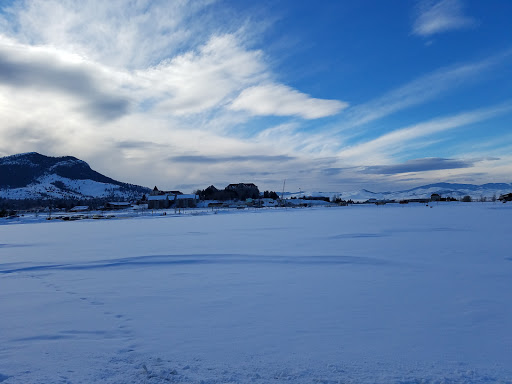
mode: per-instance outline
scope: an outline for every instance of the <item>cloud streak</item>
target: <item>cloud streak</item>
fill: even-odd
[[[211,4],[212,0],[182,0],[178,1],[152,0],[125,1],[119,0],[106,1],[90,0],[77,1],[71,0],[36,0],[26,1],[22,0],[14,2],[5,11],[6,18],[0,14],[0,24],[11,36],[15,36],[22,43],[41,46],[50,45],[64,51],[75,52],[92,61],[97,61],[109,66],[133,70],[155,65],[172,55],[185,46],[196,45],[203,40],[210,32],[208,27],[211,21],[206,10]]]
[[[380,165],[365,167],[363,170],[364,173],[375,174],[381,174],[386,175],[407,173],[451,169],[468,168],[473,166],[474,162],[461,160],[440,158],[425,158],[421,159],[413,159],[400,164],[386,165]]]
[[[183,163],[208,164],[230,163],[251,162],[258,163],[267,162],[281,162],[290,161],[296,159],[296,157],[285,155],[250,155],[242,156],[238,155],[232,156],[215,156],[193,155],[183,155],[181,156],[175,156],[168,159],[170,162]]]
[[[392,114],[404,109],[412,107],[429,101],[446,92],[453,91],[458,88],[479,81],[484,74],[495,68],[509,58],[512,52],[508,50],[504,52],[484,60],[442,68],[426,75],[424,75],[389,92],[380,97],[360,105],[356,105],[346,112],[347,121],[341,124],[340,130],[356,127],[374,121]]]
[[[372,159],[375,161],[386,159],[390,156],[406,150],[407,146],[419,139],[446,131],[492,118],[508,112],[512,111],[512,102],[509,101],[500,105],[447,117],[435,119],[390,132],[372,140],[341,150],[338,156],[343,159],[363,162],[367,159]]]
[[[475,20],[469,17],[464,15],[462,3],[460,0],[444,0],[436,1],[428,0],[420,2],[417,15],[413,25],[413,34],[425,37],[449,31],[469,28],[476,25]]]

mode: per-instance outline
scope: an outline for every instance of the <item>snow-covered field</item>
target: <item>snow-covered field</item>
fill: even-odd
[[[510,244],[512,205],[485,203],[441,203],[430,208],[420,204],[300,209],[278,209],[141,217],[107,220],[22,222],[1,221],[0,232],[0,383],[275,383],[512,383],[512,255]]]

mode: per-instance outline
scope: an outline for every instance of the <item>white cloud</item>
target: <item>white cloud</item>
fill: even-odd
[[[183,0],[174,2],[142,0],[132,1],[108,1],[88,0],[81,2],[69,0],[34,0],[14,3],[0,19],[1,33],[7,34],[24,56],[25,61],[43,64],[40,50],[52,57],[42,72],[51,73],[53,79],[64,68],[74,65],[74,72],[61,82],[61,92],[67,83],[69,92],[82,78],[82,87],[75,87],[74,95],[78,96],[90,79],[95,88],[114,88],[123,98],[129,95],[143,109],[157,111],[172,116],[188,116],[226,107],[245,89],[253,90],[262,84],[275,83],[280,95],[286,98],[284,107],[269,111],[269,114],[300,116],[314,118],[332,114],[345,105],[339,101],[315,99],[278,83],[261,50],[249,48],[245,42],[247,25],[232,33],[220,33],[214,13],[202,12],[212,2]],[[120,111],[127,106],[112,102],[95,104],[117,106]],[[51,86],[44,76],[39,76],[39,85]],[[110,77],[96,82],[100,72],[108,73]],[[303,104],[304,112],[297,113],[297,103]],[[28,66],[25,72],[29,73],[33,66]],[[11,64],[11,68],[23,69]],[[229,30],[229,27],[223,26],[222,30]]]
[[[371,122],[407,108],[427,102],[442,94],[481,80],[483,74],[487,73],[505,60],[510,57],[511,51],[506,51],[487,59],[470,63],[466,63],[439,69],[431,73],[422,76],[375,99],[359,105],[355,105],[346,112],[346,119],[340,126],[338,130],[351,128]]]
[[[161,100],[158,104],[158,109],[171,114],[182,115],[197,113],[225,104],[227,100],[248,85],[254,84],[271,76],[263,60],[261,51],[255,50],[248,50],[241,46],[233,34],[213,37],[196,51],[191,51],[163,62],[157,66],[143,71],[137,71],[136,74],[149,92],[150,97],[158,96]]]
[[[512,103],[510,102],[501,105],[460,114],[448,117],[436,119],[393,131],[371,140],[351,147],[342,149],[337,157],[353,164],[365,164],[369,165],[378,164],[384,164],[389,162],[390,157],[398,153],[407,151],[407,147],[413,145],[427,137],[435,134],[492,118],[501,114],[510,112],[512,109]]]
[[[347,103],[336,100],[317,99],[284,85],[272,83],[250,87],[244,90],[233,102],[230,107],[234,111],[247,111],[253,115],[299,116],[306,119],[314,119],[334,115],[347,107]]]
[[[50,47],[36,47],[17,43],[0,35],[0,84],[5,87],[10,87],[19,94],[28,94],[36,92],[47,97],[42,104],[46,104],[49,98],[59,95],[68,95],[75,103],[75,107],[90,117],[100,120],[116,118],[128,112],[131,102],[131,95],[119,88],[115,79],[116,73],[96,63],[90,62],[81,57]]]
[[[119,0],[102,1],[98,0],[32,0],[15,2],[7,11],[7,17],[0,24],[5,27],[5,32],[17,38],[20,42],[35,45],[50,45],[62,50],[76,53],[109,66],[132,68],[142,68],[157,63],[182,48],[201,41],[209,31],[203,10],[210,4],[211,0],[178,0],[170,2],[163,0],[137,0],[133,1]],[[196,22],[189,22],[192,17]]]
[[[476,24],[475,20],[463,14],[463,8],[461,0],[441,0],[440,1],[424,0],[419,4],[418,13],[413,25],[413,34],[427,37],[435,34],[472,27]]]

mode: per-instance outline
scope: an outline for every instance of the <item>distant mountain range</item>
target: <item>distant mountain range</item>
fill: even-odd
[[[34,152],[0,158],[0,198],[21,200],[26,199],[71,199],[86,200],[95,198],[138,199],[144,194],[150,192],[149,188],[120,182],[103,175],[91,169],[87,163],[72,156],[58,157],[50,157]]]
[[[85,200],[97,198],[128,199],[126,200],[138,199],[144,194],[149,194],[150,188],[120,182],[103,175],[91,169],[87,163],[72,156],[58,157],[50,157],[34,152],[0,158],[0,198],[21,200],[26,199],[68,199]],[[345,200],[364,201],[371,199],[384,200],[396,200],[420,198],[429,198],[433,193],[437,193],[444,197],[453,197],[459,199],[467,195],[475,199],[483,197],[490,198],[512,192],[512,183],[492,183],[480,185],[445,183],[437,183],[395,192],[373,192],[365,189],[357,191],[319,192],[291,192],[285,193],[285,197],[315,196],[323,196],[331,198],[336,195]]]
[[[451,197],[459,199],[467,195],[478,201],[482,196],[489,200],[494,196],[499,197],[500,195],[512,192],[512,183],[491,183],[480,185],[448,183],[436,183],[405,190],[390,192],[373,192],[365,189],[357,191],[339,192],[301,192],[289,193],[288,196],[322,196],[329,197],[338,196],[342,199],[347,200],[351,199],[355,201],[365,201],[370,199],[385,200],[393,200],[429,198],[434,192],[444,197]]]

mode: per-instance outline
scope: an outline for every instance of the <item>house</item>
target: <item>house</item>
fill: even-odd
[[[401,200],[404,202],[411,203],[427,203],[431,200],[427,198],[412,198],[410,199]],[[401,203],[403,204],[405,203]]]
[[[442,199],[441,200],[441,195],[437,193],[433,193],[432,195],[431,193],[430,201],[441,201]]]
[[[500,196],[498,200],[502,201],[504,203],[508,201],[512,201],[512,193],[510,193],[501,195]]]
[[[166,209],[170,207],[171,203],[171,200],[169,199],[169,195],[150,195],[147,200],[148,200],[148,209]],[[173,195],[173,199],[172,201],[174,201],[174,197]]]
[[[242,188],[249,189],[258,189],[258,187],[253,183],[238,183],[233,184],[229,184],[226,188],[226,189],[235,190]]]
[[[157,189],[152,192],[156,193],[158,190],[158,194],[153,194],[148,197],[148,209],[167,209],[172,207],[181,208],[188,208],[195,207],[199,199],[198,195],[192,194],[184,194],[179,191],[160,191]]]
[[[394,203],[396,202],[395,200],[387,199],[379,199],[371,198],[364,202],[368,204],[383,205],[390,203]]]
[[[177,195],[174,195],[173,203],[174,201],[176,207],[179,208],[189,208],[196,207],[196,205],[199,199],[199,196],[195,194],[176,194]]]
[[[68,211],[71,212],[84,212],[89,210],[89,206],[75,206]]]
[[[170,195],[182,195],[183,193],[179,191],[169,191],[159,190],[156,185],[153,190],[150,192],[150,196]]]
[[[255,184],[251,183],[239,183],[237,184],[229,184],[225,189],[226,191],[231,192],[240,200],[246,200],[247,198],[258,199],[260,195],[259,189]]]
[[[131,207],[131,203],[129,202],[107,202],[105,205],[105,209],[110,210],[117,210],[126,209]]]

